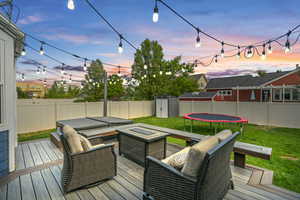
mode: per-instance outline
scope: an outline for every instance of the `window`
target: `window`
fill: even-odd
[[[218,93],[218,95],[223,96],[232,96],[232,91],[230,90],[219,90]]]
[[[284,100],[287,101],[291,101],[292,99],[292,89],[288,88],[286,89],[284,89]]]
[[[300,88],[296,88],[292,89],[292,100],[295,101],[300,101]]]
[[[273,99],[276,101],[281,101],[282,99],[282,89],[274,89],[273,92]]]

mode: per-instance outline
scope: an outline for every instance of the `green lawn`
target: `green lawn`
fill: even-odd
[[[268,161],[248,156],[247,159],[247,163],[272,170],[274,171],[274,184],[300,193],[300,129],[283,128],[251,125],[251,124],[245,127],[243,135],[238,138],[239,141],[255,144],[273,148],[273,152],[271,161]],[[173,118],[163,119],[152,117],[143,118],[136,119],[133,121],[144,123],[180,130],[184,130],[183,118]],[[50,130],[42,131],[19,135],[19,141],[31,140],[49,137],[50,133],[55,130]],[[213,131],[207,123],[194,122],[194,127],[193,132],[205,135],[213,135]],[[168,141],[182,145],[185,145],[184,141],[182,140],[172,138],[168,138]],[[219,127],[219,130],[227,128],[237,132],[240,129],[236,126],[227,126]]]
[[[238,140],[244,142],[273,148],[272,157],[270,161],[260,159],[247,156],[247,163],[272,170],[274,171],[274,184],[300,193],[300,129],[282,128],[275,127],[259,126],[250,124],[245,127],[243,135],[238,136]],[[183,118],[172,118],[164,119],[152,117],[148,117],[146,118],[140,118],[135,120],[135,122],[145,123],[158,126],[181,130],[184,130]],[[194,122],[193,132],[205,135],[213,135],[213,131],[210,127],[208,123],[198,122]],[[185,145],[184,141],[172,138],[168,138],[168,142],[173,142],[181,145]],[[219,130],[227,128],[236,131],[240,130],[237,126],[229,125],[230,126],[219,127]],[[187,120],[187,130],[189,130],[188,124]]]

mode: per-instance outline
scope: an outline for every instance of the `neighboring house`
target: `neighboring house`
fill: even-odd
[[[190,76],[195,79],[197,82],[199,86],[199,90],[204,90],[206,87],[208,81],[205,75],[206,74],[195,74]]]
[[[16,66],[15,68],[16,58],[19,56],[22,49],[22,41],[25,35],[13,24],[10,21],[0,14],[0,112],[0,177],[7,175],[11,171],[15,170],[15,148],[17,145],[16,120],[16,77]]]
[[[300,102],[300,68],[297,66],[296,70],[290,71],[280,71],[271,73],[267,73],[262,76],[254,76],[248,75],[242,76],[230,77],[218,78],[210,79],[206,87],[207,92],[215,92],[217,93],[213,100],[216,101],[242,101],[265,102]]]
[[[17,87],[21,88],[22,91],[28,93],[30,97],[35,98],[43,98],[45,95],[47,88],[48,87],[45,87],[43,83],[40,83],[32,81],[25,81],[21,82],[17,82]]]
[[[179,97],[179,100],[182,101],[210,101],[214,100],[215,96],[216,98],[217,92],[215,91],[213,92],[200,92],[186,93]]]

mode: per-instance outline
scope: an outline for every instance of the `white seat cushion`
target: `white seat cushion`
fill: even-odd
[[[200,169],[201,166],[207,152],[214,147],[219,144],[219,140],[217,137],[213,136],[211,137],[209,137],[192,146],[188,154],[185,162],[183,167],[181,171],[182,173],[188,176],[196,177],[199,169]]]
[[[93,147],[88,139],[83,136],[80,135],[80,139],[82,147],[84,151],[87,151],[93,148]]]
[[[71,153],[79,153],[84,151],[81,142],[81,138],[79,134],[70,126],[69,125],[65,125],[63,128],[63,132],[69,145]]]
[[[163,162],[170,165],[171,166],[179,170],[181,170],[182,169],[184,164],[189,151],[191,147],[187,147],[178,152],[168,157],[161,161]]]

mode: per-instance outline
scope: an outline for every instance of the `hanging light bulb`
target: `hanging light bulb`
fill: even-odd
[[[146,64],[144,66],[145,71],[146,69],[147,71],[147,67],[148,68]]]
[[[39,75],[41,71],[40,72],[40,67],[38,65],[36,73],[37,74]]]
[[[123,38],[120,34],[120,41],[118,46],[118,50],[119,54],[122,54],[123,52],[123,47],[122,40]]]
[[[269,43],[268,50],[268,54],[271,54],[272,52],[271,40],[270,42],[269,40],[268,45]]]
[[[80,88],[81,89],[85,88],[84,87],[83,81],[82,83],[81,81]]]
[[[155,0],[155,6],[153,14],[153,18],[152,19],[154,23],[158,22],[159,18],[159,12],[157,4],[157,0]]]
[[[70,74],[69,81],[69,83],[72,83],[72,74]]]
[[[225,54],[224,47],[224,42],[221,43],[222,47],[221,52],[221,57],[224,58],[224,52]]]
[[[240,48],[240,46],[238,46],[238,53],[236,55],[237,58],[239,59],[241,55]]]
[[[201,47],[200,33],[200,31],[198,27],[197,29],[197,36],[195,46],[197,48]]]
[[[23,48],[21,52],[21,56],[25,56],[26,55],[26,51],[24,47]]]
[[[73,10],[75,9],[75,5],[74,0],[68,0],[67,3],[67,5],[68,9]]]
[[[156,74],[153,74],[154,79],[156,76]]]
[[[42,74],[45,75],[46,73],[46,66],[43,66]]]
[[[162,75],[163,73],[164,72],[160,70],[159,74]]]
[[[284,49],[285,53],[289,53],[291,50],[290,42],[289,41],[289,37],[291,33],[291,32],[290,30],[287,34],[287,38]]]
[[[84,62],[84,66],[83,69],[85,73],[87,70],[87,62],[86,64],[87,60],[85,57]]]
[[[183,67],[182,70],[183,73],[186,71]]]
[[[253,53],[252,48],[253,47],[249,46],[247,52],[247,57],[249,58],[253,56]]]
[[[40,50],[39,51],[40,55],[44,55],[45,52],[43,46],[43,44],[45,43],[41,42]]]
[[[23,72],[21,75],[21,81],[25,81],[25,74]]]
[[[171,75],[172,73],[173,72],[170,71],[166,72],[166,75]]]
[[[215,63],[218,63],[218,56],[216,54],[214,59]]]
[[[65,73],[64,69],[65,65],[66,64],[62,63],[61,72],[60,70],[61,74],[64,74]]]
[[[266,53],[265,48],[265,44],[263,44],[263,48],[261,56],[261,59],[264,60],[266,59]]]
[[[145,74],[144,77],[145,78],[148,76]]]
[[[121,69],[120,71],[121,67],[119,65],[118,68],[118,76],[121,77]]]

